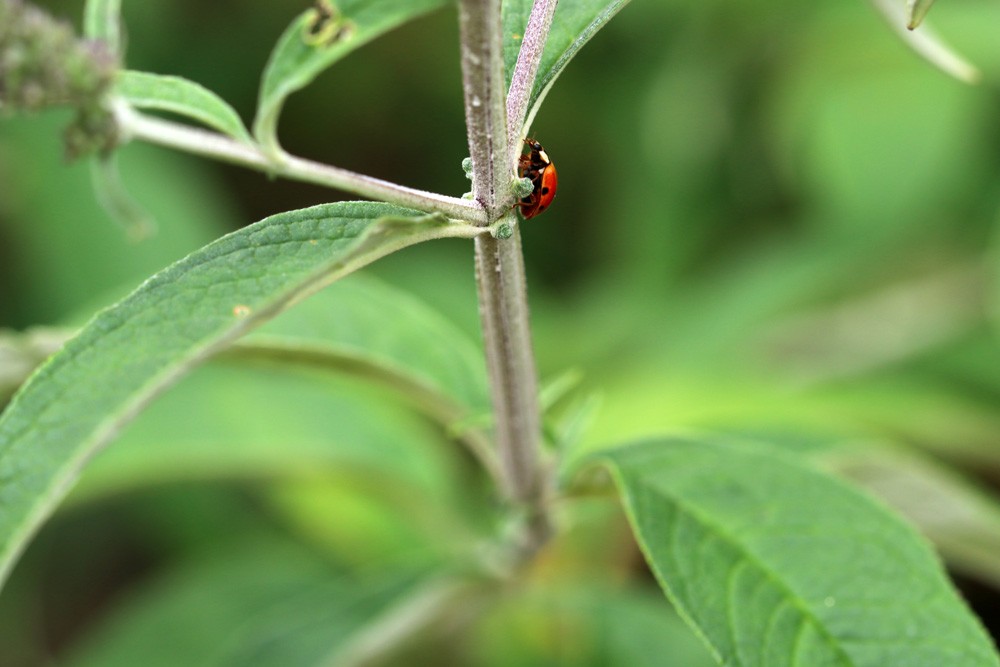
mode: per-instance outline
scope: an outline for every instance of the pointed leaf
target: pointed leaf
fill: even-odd
[[[537,76],[530,100],[524,129],[529,128],[542,101],[556,79],[568,63],[591,38],[627,4],[630,0],[560,0],[553,17],[551,28],[539,66]],[[504,59],[508,88],[513,74],[524,31],[534,0],[506,0],[502,7],[504,34]]]
[[[943,42],[940,37],[927,26],[923,26],[919,31],[907,27],[912,19],[908,19],[906,10],[900,0],[870,0],[876,9],[880,12],[891,28],[913,50],[934,66],[952,77],[970,84],[980,81],[981,73],[977,68]]]
[[[276,215],[224,237],[152,277],[127,298],[99,315],[31,378],[0,417],[0,573],[6,574],[28,539],[68,490],[86,460],[166,386],[252,328],[325,285],[371,261],[409,245],[436,238],[473,236],[483,230],[385,204],[365,202],[341,202]]]
[[[241,141],[252,144],[252,139],[235,110],[217,95],[201,85],[181,77],[128,70],[120,73],[115,91],[132,106],[139,109],[150,109],[175,113],[197,121]]]
[[[990,667],[1000,665],[987,635],[951,587],[934,554],[912,528],[848,486],[807,466],[783,452],[752,444],[665,439],[637,444],[603,454],[623,494],[626,511],[650,566],[675,606],[701,633],[724,664],[744,667],[813,666],[884,667],[888,665]]]
[[[919,26],[930,9],[935,0],[907,0],[907,28],[913,30]]]
[[[104,156],[94,156],[90,161],[91,182],[94,189],[95,197],[110,217],[120,225],[130,240],[137,241],[146,239],[156,231],[156,223],[140,204],[129,194],[121,180],[117,156],[117,152]]]
[[[283,33],[272,52],[261,82],[257,112],[253,128],[254,137],[270,152],[277,153],[280,149],[276,134],[278,121],[284,101],[290,94],[307,86],[321,72],[354,50],[382,34],[414,18],[445,5],[447,0],[342,0],[334,5],[327,0],[319,0],[317,6],[300,14]]]

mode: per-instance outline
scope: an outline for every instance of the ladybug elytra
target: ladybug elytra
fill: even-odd
[[[533,191],[517,203],[523,217],[529,219],[541,213],[548,208],[555,196],[558,183],[558,176],[554,165],[539,142],[532,139],[523,140],[530,150],[528,154],[522,155],[519,161],[519,175],[530,180],[534,187]]]

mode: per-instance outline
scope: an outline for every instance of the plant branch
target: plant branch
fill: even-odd
[[[500,0],[460,0],[459,9],[463,79],[474,197],[487,210],[489,222],[504,221],[514,230],[507,240],[484,235],[476,238],[476,272],[484,340],[495,418],[497,447],[508,500],[527,511],[527,520],[519,548],[525,556],[532,553],[547,539],[550,529],[544,506],[544,488],[539,457],[540,420],[536,369],[532,346],[523,257],[513,206],[514,157],[507,149],[507,117],[504,81]]]
[[[514,202],[511,185],[514,174],[514,161],[501,149],[507,145],[507,125],[505,99],[500,0],[460,0],[459,15],[461,38],[461,61],[463,76],[466,120],[472,166],[473,197],[485,208],[490,222],[498,220]]]
[[[525,30],[508,93],[506,106],[507,116],[508,147],[512,158],[520,154],[522,147],[521,141],[530,100],[540,62],[558,0],[536,0],[532,8]]]
[[[277,163],[254,145],[238,141],[217,133],[141,114],[124,105],[115,108],[116,121],[127,136],[291,179],[347,191],[366,197],[424,211],[440,213],[478,225],[486,224],[486,213],[476,202],[414,189],[328,165],[288,155]]]

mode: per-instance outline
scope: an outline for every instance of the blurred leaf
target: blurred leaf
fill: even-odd
[[[834,470],[851,478],[911,520],[934,542],[950,566],[968,575],[987,581],[1000,588],[1000,500],[974,488],[970,482],[931,460],[921,458],[902,449],[859,444],[853,447],[839,447],[821,456]]]
[[[341,202],[275,215],[214,242],[151,278],[129,297],[97,317],[31,378],[0,417],[0,532],[3,544],[0,571],[7,572],[33,532],[69,489],[84,462],[170,383],[253,327],[329,283],[371,261],[412,244],[437,238],[473,236],[482,230],[385,204],[366,202]]]
[[[624,496],[625,507],[646,557],[670,599],[708,641],[722,662],[741,665],[818,664],[882,667],[886,665],[999,665],[1000,661],[981,627],[950,585],[933,553],[911,528],[848,487],[776,450],[760,446],[706,441],[663,440],[650,441],[603,454]]]
[[[483,358],[478,346],[440,314],[418,299],[368,276],[356,275],[328,288],[300,306],[283,314],[246,338],[232,351],[232,355],[288,360],[300,357],[312,364],[327,359],[330,364],[347,368],[371,367],[375,373],[381,368],[398,390],[416,389],[418,403],[426,394],[438,396],[459,419],[491,410]]]
[[[121,30],[121,0],[86,0],[84,10],[83,28],[85,37],[105,41],[111,53],[121,55],[123,48]]]
[[[0,409],[17,389],[46,358],[57,351],[69,336],[60,330],[43,328],[38,328],[21,333],[0,329]]]
[[[236,111],[216,94],[199,84],[180,77],[128,70],[120,73],[115,91],[135,108],[172,112],[198,121],[235,139],[248,143],[253,142]]]
[[[338,650],[347,649],[368,627],[395,604],[414,594],[416,579],[413,573],[363,575],[330,566],[325,560],[294,546],[257,540],[178,566],[131,596],[107,618],[60,664],[75,667],[130,667],[221,666],[245,667],[326,665]]]
[[[205,161],[134,142],[116,152],[127,188],[154,218],[163,222],[170,232],[158,235],[154,242],[137,243],[108,221],[108,215],[95,200],[90,167],[85,161],[66,166],[59,140],[60,115],[48,114],[39,117],[6,119],[0,126],[0,198],[6,254],[3,263],[11,284],[4,284],[3,306],[18,306],[22,325],[53,324],[86,306],[88,313],[107,304],[105,293],[123,294],[153,273],[243,223],[235,213],[236,203],[223,196],[219,181]]]
[[[475,628],[470,648],[475,655],[472,664],[478,667],[549,667],[553,665],[572,665],[576,667],[709,667],[717,664],[702,643],[670,608],[666,601],[652,589],[629,588],[618,589],[596,580],[577,581],[561,586],[541,586],[521,591],[498,604]]]
[[[484,540],[489,539],[487,527],[495,516],[495,508],[487,494],[462,493],[453,480],[447,480],[437,488],[419,487],[396,470],[380,474],[358,475],[345,468],[343,472],[331,471],[329,475],[316,479],[301,478],[271,485],[265,490],[268,514],[280,522],[288,532],[334,556],[341,562],[365,569],[391,570],[397,567],[423,565],[432,567],[480,559]]]
[[[412,494],[425,492],[443,498],[452,490],[452,471],[446,450],[440,446],[440,432],[433,431],[422,418],[390,401],[380,392],[318,372],[297,372],[281,367],[247,368],[218,360],[196,370],[142,413],[107,450],[98,454],[86,469],[68,502],[90,501],[156,484],[227,479],[266,481],[352,475],[400,488]]]
[[[577,52],[627,4],[630,0],[561,0],[555,12],[530,99],[524,129],[528,130],[541,103],[558,76]],[[506,0],[502,7],[505,71],[508,88],[512,78],[526,25],[534,0]]]
[[[445,5],[445,0],[342,0],[334,5],[326,0],[319,0],[314,8],[305,11],[296,18],[281,36],[273,50],[262,78],[256,117],[253,126],[253,133],[260,144],[273,153],[281,151],[277,136],[278,119],[285,100],[292,93],[303,88],[313,81],[317,75],[351,52],[382,34],[421,15]]]
[[[919,31],[913,30],[930,7],[931,1],[908,0],[906,8],[899,0],[870,0],[890,26],[908,46],[930,63],[947,74],[966,83],[976,83],[982,77],[978,69],[944,43],[938,35],[927,26],[923,26]]]
[[[128,192],[121,181],[116,152],[106,156],[96,156],[90,159],[91,180],[97,200],[111,218],[121,226],[131,241],[141,241],[152,235],[156,230],[156,223],[152,218]]]
[[[930,9],[933,4],[934,0],[907,0],[906,8],[907,12],[907,28],[912,31],[919,26]]]

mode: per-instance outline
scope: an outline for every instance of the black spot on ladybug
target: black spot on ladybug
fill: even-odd
[[[549,190],[549,188],[548,187],[544,187],[542,190],[542,194],[548,194]]]

